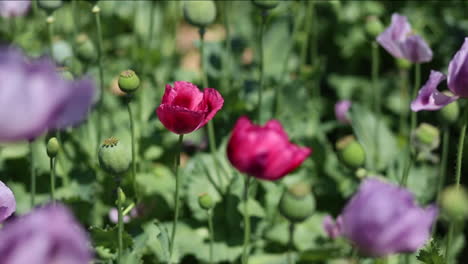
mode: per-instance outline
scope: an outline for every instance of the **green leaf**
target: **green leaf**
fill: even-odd
[[[112,227],[103,228],[92,226],[89,230],[93,241],[95,246],[100,246],[105,248],[114,249],[116,250],[118,247],[118,231],[116,226]],[[125,230],[123,233],[123,245],[124,249],[132,246],[133,242],[132,238]]]
[[[446,263],[435,240],[432,240],[424,249],[420,250],[417,259],[422,262],[426,264],[444,264]]]

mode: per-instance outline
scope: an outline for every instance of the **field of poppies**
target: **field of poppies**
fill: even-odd
[[[0,0],[0,264],[135,264],[178,263],[303,264],[312,263],[345,264],[468,264],[467,238],[468,202],[467,188],[468,156],[464,154],[468,115],[468,3],[464,1],[396,1],[280,0],[222,1],[200,0],[163,1],[137,0]]]

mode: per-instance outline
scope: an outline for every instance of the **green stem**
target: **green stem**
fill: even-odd
[[[261,15],[261,22],[259,34],[259,48],[260,62],[259,60],[260,68],[259,88],[258,99],[257,120],[260,125],[261,123],[262,99],[263,95],[264,70],[264,49],[263,38],[267,17],[268,19],[268,11],[263,11]]]
[[[406,162],[403,173],[402,179],[400,183],[401,186],[406,187],[407,185],[408,178],[410,170],[414,161],[414,156],[411,152],[411,150],[409,150],[409,154],[407,159]]]
[[[379,134],[381,115],[381,101],[380,103],[381,95],[381,91],[378,78],[379,66],[379,47],[376,41],[373,41],[372,44],[372,84],[374,92],[374,110],[377,116],[377,119],[375,124],[374,139],[375,149],[379,149],[380,142],[379,141]],[[375,151],[374,156],[374,168],[378,167],[379,158],[378,151]]]
[[[250,233],[250,220],[248,208],[248,197],[250,181],[250,176],[246,175],[245,184],[243,195],[244,205],[244,213],[243,211],[244,219],[244,238],[243,249],[242,260],[242,264],[248,264],[249,251]]]
[[[306,6],[307,14],[311,14],[312,17],[309,18],[306,14],[304,14],[305,28],[304,30],[306,34],[306,38],[301,47],[301,53],[300,51],[301,61],[301,65],[299,66],[304,67],[307,63],[307,50],[309,46],[309,41],[310,33],[313,21],[313,14],[314,5],[313,1],[307,1],[305,2]]]
[[[138,197],[137,193],[138,193],[136,178],[136,160],[135,153],[136,147],[135,142],[134,121],[131,106],[131,98],[127,98],[127,108],[130,122],[131,142],[131,147],[132,167],[132,181],[135,195]]]
[[[119,186],[117,194],[118,199],[117,200],[118,220],[118,256],[117,263],[120,264],[122,263],[123,247],[123,221],[123,215],[122,208],[123,204],[122,197],[120,194],[121,193],[121,189]]]
[[[169,263],[171,263],[172,259],[173,250],[175,242],[177,225],[178,221],[179,211],[179,190],[180,188],[179,169],[181,152],[183,139],[184,134],[180,134],[179,137],[176,155],[175,166],[175,177],[176,185],[174,199],[174,209],[175,211],[173,225],[172,227],[171,240],[169,252]]]
[[[210,245],[209,249],[210,263],[213,264],[213,255],[214,237],[213,219],[213,216],[212,211],[208,210],[207,211],[208,219],[209,231]]]
[[[288,264],[294,264],[293,254],[294,242],[294,231],[295,227],[294,223],[290,222],[289,227],[289,237],[288,260]]]
[[[51,183],[50,190],[50,196],[52,203],[56,204],[55,203],[55,179],[56,175],[55,170],[55,165],[56,161],[55,158],[50,158],[50,185]]]
[[[100,9],[98,5],[93,7],[93,11],[95,15],[95,20],[97,32],[98,63],[99,73],[100,95],[98,107],[99,111],[98,116],[98,131],[97,135],[98,139],[98,143],[101,139],[102,131],[102,124],[104,112],[104,99],[105,95],[104,78],[104,71],[102,62],[103,54],[103,43],[102,28],[100,16]]]
[[[50,55],[52,59],[54,59],[53,46],[53,40],[54,30],[53,32],[54,17],[52,13],[46,20],[48,32],[48,36],[49,40],[48,42]]]
[[[309,1],[309,13],[311,17],[309,18],[310,22],[307,22],[311,24],[310,40],[311,50],[310,58],[311,64],[316,65],[317,65],[315,61],[317,57],[318,52],[317,33],[317,22],[315,8],[314,4],[315,5],[314,1]]]
[[[225,90],[228,86],[230,82],[230,66],[231,44],[231,33],[229,27],[229,18],[228,20],[229,7],[230,1],[227,1],[223,2],[223,9],[224,25],[226,32],[225,54],[225,57],[223,67],[224,72],[223,73],[223,87]]]
[[[36,175],[34,159],[34,141],[32,140],[31,139],[29,143],[30,153],[30,170],[31,182],[30,201],[31,208],[34,208],[35,204],[36,183]]]
[[[437,200],[439,200],[439,197],[443,187],[445,183],[447,167],[448,153],[450,138],[450,132],[449,128],[446,124],[443,130],[443,140],[441,164],[439,172],[438,184],[437,193]]]
[[[223,181],[221,173],[219,173],[219,169],[218,162],[216,154],[216,141],[214,128],[213,123],[212,121],[211,121],[207,123],[207,127],[209,143],[210,151],[213,159],[218,180],[218,183],[221,187]],[[206,73],[204,60],[205,44],[204,38],[205,34],[205,27],[204,29],[203,27],[199,29],[200,41],[201,62],[202,74],[203,84],[204,88],[208,88],[208,79]]]
[[[449,251],[453,237],[455,226],[454,222],[450,223],[450,224],[448,232],[446,241],[446,245],[444,257],[445,259],[445,263],[449,263],[450,255],[450,251]]]
[[[401,69],[399,73],[400,83],[400,97],[402,102],[406,102],[408,99],[408,91],[407,87],[408,83],[408,71],[406,70]],[[406,128],[407,112],[408,111],[400,111],[399,130],[399,135],[403,135]]]
[[[123,216],[127,215],[135,206],[135,203],[132,202],[125,210],[124,208],[123,215]]]

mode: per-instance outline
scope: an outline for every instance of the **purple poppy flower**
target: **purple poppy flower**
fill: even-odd
[[[417,97],[411,104],[411,109],[416,112],[422,110],[437,110],[454,101],[461,97],[468,97],[468,38],[465,38],[464,43],[460,49],[451,60],[449,64],[447,80],[448,87],[454,95],[450,96],[439,92],[437,89],[438,84],[444,80],[445,80],[445,76],[441,73],[436,71],[431,71],[429,79],[425,85],[421,88]]]
[[[329,237],[333,239],[341,235],[341,226],[342,222],[341,217],[338,217],[335,223],[332,217],[327,215],[325,217],[323,221],[323,226],[325,230]]]
[[[13,49],[3,48],[0,53],[0,96],[0,141],[30,140],[35,138],[50,129],[61,129],[81,121],[86,115],[91,105],[95,90],[93,82],[88,79],[73,81],[66,80],[57,72],[54,64],[48,59],[29,60],[18,51]]]
[[[109,220],[113,223],[118,223],[118,213],[117,208],[111,208],[108,214]],[[130,212],[130,214],[123,217],[123,222],[126,223],[127,223],[134,218],[138,217],[138,213],[137,208],[134,207]]]
[[[30,0],[1,0],[0,3],[0,16],[7,18],[18,16],[22,16],[26,14],[29,9],[31,2]]]
[[[432,51],[428,45],[420,36],[416,35],[412,32],[411,27],[406,17],[395,13],[392,16],[392,21],[389,27],[377,37],[377,42],[392,55],[397,58],[403,58],[415,63],[427,62],[431,60],[433,55]]]
[[[413,252],[422,247],[430,236],[431,227],[436,219],[439,210],[434,206],[430,206],[426,208],[422,208],[417,205],[412,194],[407,190],[386,182],[373,178],[369,178],[362,183],[356,195],[349,201],[335,225],[331,219],[329,219],[323,223],[331,237],[336,236],[339,234],[350,240],[364,255],[376,257],[384,256],[395,253],[408,252]]]
[[[14,213],[16,209],[16,203],[15,198],[11,190],[1,181],[0,182],[0,223],[1,223]]]
[[[36,209],[27,215],[6,224],[0,232],[0,255],[2,264],[16,264],[23,263],[46,264],[55,263],[68,264],[79,264],[90,263],[92,256],[89,241],[87,235],[83,229],[76,221],[68,209],[61,205],[55,205]]]
[[[349,124],[350,122],[349,118],[347,116],[352,103],[348,100],[341,100],[335,104],[335,113],[336,119],[340,122],[344,124]]]

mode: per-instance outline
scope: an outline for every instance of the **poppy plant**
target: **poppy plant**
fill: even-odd
[[[173,87],[168,84],[164,93],[161,104],[156,111],[158,117],[162,124],[169,130],[180,135],[190,133],[202,127],[209,122],[222,107],[224,102],[224,100],[218,91],[212,88],[205,88],[203,92],[200,91],[197,86],[191,83],[183,81],[176,81]]]

